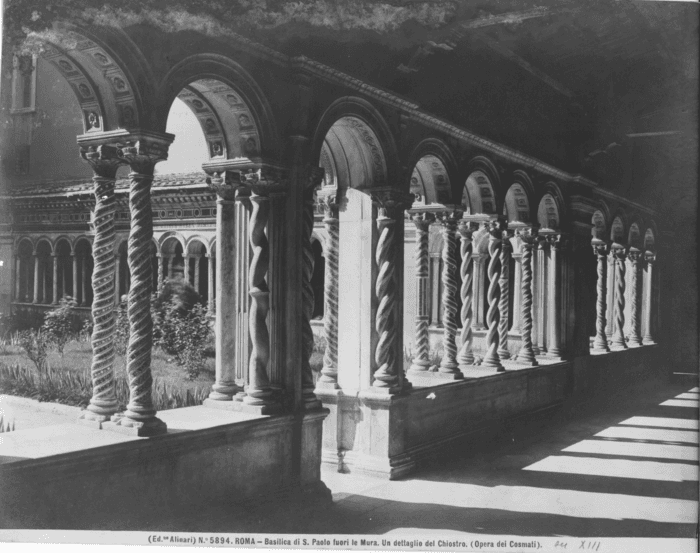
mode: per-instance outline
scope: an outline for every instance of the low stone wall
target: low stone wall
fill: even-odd
[[[347,394],[341,391],[322,398],[332,411],[324,429],[324,462],[337,465],[340,471],[370,473],[395,479],[408,474],[423,461],[455,445],[468,448],[469,441],[513,418],[524,417],[546,409],[583,401],[589,397],[621,389],[638,380],[660,373],[658,345],[577,358],[573,360],[535,367],[490,374],[429,387],[416,388],[406,394],[389,398],[365,392]]]
[[[151,438],[137,438],[74,423],[7,434],[0,448],[0,528],[111,528],[110,521],[118,520],[120,527],[143,528],[210,502],[242,503],[271,496],[276,501],[306,495],[330,501],[330,493],[320,479],[320,468],[322,423],[328,412],[324,409],[298,416],[259,417],[200,407],[190,407],[160,413],[170,428],[167,435]],[[23,451],[28,455],[38,451],[38,458],[22,458]]]

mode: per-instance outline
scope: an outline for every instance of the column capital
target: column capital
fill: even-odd
[[[118,155],[118,148],[113,145],[103,144],[105,145],[80,145],[80,155],[91,167],[95,176],[106,179],[113,180],[116,178],[116,173],[120,165],[125,163]]]
[[[472,241],[473,234],[478,231],[479,227],[478,223],[474,221],[467,219],[463,218],[458,221],[458,231],[464,241]]]
[[[378,187],[376,188],[364,188],[363,191],[369,194],[373,202],[377,207],[379,211],[379,218],[387,218],[398,219],[401,215],[403,211],[411,206],[413,202],[413,195],[401,191],[392,187]]]
[[[500,243],[503,239],[506,226],[505,221],[501,219],[491,219],[493,220],[484,221],[482,224],[484,230],[490,234],[490,240],[495,240]]]
[[[278,193],[287,189],[289,184],[289,173],[286,169],[276,166],[265,164],[243,170],[238,173],[239,184],[247,188],[256,196],[267,196],[274,193]],[[307,173],[307,179],[312,180],[311,175]]]
[[[323,187],[318,192],[316,202],[323,212],[325,219],[337,219],[339,211],[342,209],[347,202],[347,200],[343,195],[342,199],[338,187],[332,186],[334,187]]]
[[[231,202],[235,201],[236,197],[236,192],[240,185],[239,181],[234,181],[227,177],[227,171],[217,173],[213,173],[207,177],[205,181],[209,188],[211,190],[216,194],[218,199]]]
[[[645,260],[647,264],[653,265],[656,261],[656,253],[657,252],[648,250],[644,252],[644,260]]]
[[[461,208],[454,206],[446,206],[435,213],[436,220],[445,228],[452,229],[456,229],[459,220],[461,219],[463,212]]]
[[[614,242],[611,246],[610,252],[615,259],[625,260],[627,256],[627,248],[623,245]]]
[[[511,224],[510,227],[513,231],[521,247],[527,249],[532,249],[541,238],[539,234],[537,225],[517,224]]]
[[[592,241],[592,247],[594,254],[600,257],[606,257],[611,251],[610,244],[600,239],[594,238]]]
[[[569,237],[565,234],[560,232],[549,232],[547,233],[543,232],[541,234],[548,243],[552,249],[558,252],[566,250],[569,247],[570,241]]]
[[[639,249],[634,247],[630,247],[627,255],[630,261],[635,265],[639,263],[643,259],[644,253]]]
[[[146,175],[152,175],[154,167],[158,162],[167,160],[169,147],[175,136],[167,133],[158,133],[152,132],[140,131],[128,134],[122,141],[115,144],[117,147],[117,156],[130,166],[133,172],[140,173]]]
[[[411,209],[411,210],[406,211],[405,215],[406,219],[412,221],[416,227],[417,230],[420,231],[427,232],[431,224],[435,221],[435,217],[434,213],[428,211]]]

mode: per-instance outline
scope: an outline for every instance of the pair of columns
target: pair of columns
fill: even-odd
[[[216,301],[216,380],[208,400],[214,402],[234,402],[231,408],[240,408],[265,414],[277,413],[283,409],[280,391],[284,384],[278,369],[283,360],[273,358],[272,344],[281,344],[280,327],[282,322],[278,309],[282,294],[282,263],[284,247],[283,204],[286,196],[284,180],[279,172],[267,168],[249,172],[215,174],[207,181],[217,196],[217,210],[216,267],[218,287]],[[310,322],[313,312],[314,298],[311,283],[314,261],[311,239],[314,217],[314,192],[321,182],[324,170],[315,167],[309,171],[305,193],[302,233],[302,339],[301,400],[304,408],[310,410],[322,406],[315,395],[312,370],[309,363],[313,348],[313,334]],[[247,269],[247,287],[242,286],[242,274]],[[245,327],[241,314],[249,316]],[[248,245],[243,244],[243,235],[247,235]],[[210,275],[210,291],[214,281]]]
[[[153,133],[122,136],[123,141],[117,145],[112,137],[102,138],[85,135],[79,138],[82,158],[92,166],[95,198],[93,251],[94,267],[92,277],[93,299],[92,307],[93,327],[92,341],[93,355],[91,369],[94,395],[81,418],[124,429],[141,436],[157,435],[166,432],[166,426],[156,415],[152,399],[151,351],[153,342],[150,297],[152,290],[151,248],[153,225],[150,193],[156,163],[167,158],[167,151],[173,136]],[[131,169],[129,199],[131,222],[127,256],[131,280],[131,285],[128,296],[128,314],[130,333],[127,355],[127,370],[129,386],[129,402],[125,412],[117,414],[118,404],[115,392],[114,364],[115,352],[114,341],[115,319],[114,303],[115,293],[115,184],[117,168],[121,165],[129,165]]]
[[[401,348],[403,323],[400,296],[402,262],[399,253],[403,247],[403,233],[404,211],[411,206],[413,197],[391,188],[369,188],[363,191],[368,193],[377,209],[376,226],[379,234],[374,257],[377,269],[377,275],[372,287],[378,305],[374,316],[373,325],[377,338],[376,346],[373,352],[374,372],[370,390],[383,396],[399,393],[411,386],[404,374]],[[320,204],[324,212],[323,222],[328,239],[325,247],[324,320],[324,335],[326,343],[321,374],[316,385],[317,390],[338,390],[339,294],[339,244],[340,240],[339,215],[340,202],[337,188],[325,188]]]
[[[46,278],[46,266],[42,271],[41,258],[36,254],[32,254],[34,275],[33,284],[33,290],[31,303],[38,304],[44,303],[47,297]],[[77,292],[79,284],[82,292],[80,306],[87,306],[86,297],[86,257],[82,257],[82,269],[80,273],[81,277],[78,281],[78,258],[75,253],[71,253],[72,264],[73,268],[73,287],[72,294],[77,302]],[[58,287],[59,263],[58,264],[59,256],[56,254],[51,254],[52,264],[52,304],[58,304],[60,297],[66,296],[68,291],[66,285],[66,275],[64,274],[62,287],[60,296]],[[15,265],[15,296],[18,301],[28,301],[29,297],[22,297],[21,278],[21,260],[18,258]],[[30,281],[27,278],[25,290],[29,292],[28,286]]]
[[[594,339],[593,350],[600,352],[608,352],[613,347],[617,349],[627,349],[628,345],[636,347],[654,343],[651,329],[652,295],[652,271],[656,258],[655,253],[650,251],[644,252],[635,247],[626,247],[618,243],[608,244],[602,240],[594,239],[592,244],[597,263],[596,335]],[[625,337],[625,314],[626,272],[628,258],[631,270],[630,281],[630,334]],[[614,320],[614,324],[607,320],[608,281],[614,286],[614,304],[611,310]],[[646,334],[642,336],[641,329],[642,315],[644,315]],[[613,268],[611,278],[606,274],[609,267]],[[644,265],[646,265],[647,276],[644,280],[643,273]],[[612,329],[610,341],[608,339],[608,329]],[[646,302],[645,309],[641,309],[643,302]]]

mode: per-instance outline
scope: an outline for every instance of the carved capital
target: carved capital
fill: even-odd
[[[462,216],[462,211],[458,209],[449,209],[442,211],[436,212],[436,220],[440,222],[442,226],[447,228],[456,230],[458,222]]]
[[[609,245],[603,241],[594,239],[592,242],[592,246],[594,253],[598,257],[606,257],[610,251]]]
[[[236,197],[236,191],[241,184],[230,179],[226,178],[226,172],[223,173],[215,173],[206,178],[206,183],[211,190],[221,199],[227,201],[234,201]]]
[[[637,265],[644,255],[642,251],[636,248],[632,247],[631,246],[628,253],[628,257],[632,264],[633,264]]]
[[[557,233],[553,234],[547,234],[546,239],[552,249],[557,252],[563,251],[567,249],[569,245],[569,241],[568,237],[562,234]]]
[[[515,234],[520,242],[523,249],[533,249],[540,239],[541,238],[538,233],[538,229],[531,226],[514,229]]]
[[[403,211],[411,206],[413,199],[412,195],[400,191],[394,188],[375,188],[364,190],[370,194],[372,200],[379,210],[379,217],[397,219],[401,217]]]
[[[620,260],[625,261],[627,254],[627,250],[623,245],[616,243],[612,243],[610,252],[614,258]]]
[[[460,219],[458,223],[458,230],[461,236],[463,241],[471,242],[473,238],[473,234],[479,230],[479,226],[476,222],[463,219]]]
[[[111,145],[100,145],[98,146],[84,146],[80,147],[80,155],[92,167],[95,176],[115,180],[118,167],[125,162],[118,157],[118,147]]]
[[[405,216],[412,221],[416,227],[417,231],[424,232],[428,231],[431,223],[435,222],[435,217],[433,213],[427,212],[422,212],[408,211]]]
[[[161,137],[141,137],[118,144],[118,157],[128,164],[134,172],[145,174],[152,174],[156,163],[167,160],[169,146],[172,141],[168,136]]]
[[[503,239],[503,232],[506,227],[504,221],[500,220],[490,220],[483,223],[484,230],[490,234],[490,240],[496,240],[499,242]]]
[[[280,192],[286,189],[288,184],[288,176],[287,171],[277,167],[269,166],[265,165],[256,169],[249,169],[238,172],[238,178],[241,185],[250,189],[255,195],[262,196],[266,196],[272,193]]]
[[[644,259],[648,264],[653,265],[656,261],[656,252],[650,251],[646,251],[644,254]]]

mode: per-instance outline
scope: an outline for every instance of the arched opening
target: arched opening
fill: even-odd
[[[482,171],[478,170],[472,172],[466,180],[462,195],[462,204],[465,209],[465,215],[476,215],[483,214],[487,215],[496,214],[496,202],[495,191],[492,183],[488,176]]]
[[[209,159],[207,144],[201,123],[193,111],[193,105],[178,97],[173,102],[168,117],[166,131],[175,137],[168,150],[168,159],[156,165],[156,174],[172,174],[202,172],[202,164]]]
[[[88,239],[82,238],[77,241],[75,245],[75,259],[74,272],[76,276],[76,292],[74,298],[80,307],[89,307],[92,303],[92,288],[91,284],[93,267],[92,248],[91,244]]]
[[[56,262],[58,263],[57,272],[58,281],[57,288],[59,294],[59,298],[74,297],[74,289],[71,252],[71,246],[68,240],[64,238],[58,240],[55,247],[56,252]]]
[[[338,334],[344,338],[338,342],[338,375],[341,386],[360,388],[371,383],[372,371],[375,361],[373,355],[377,340],[374,320],[377,306],[374,300],[374,284],[377,272],[374,259],[378,236],[376,221],[377,211],[369,195],[362,191],[378,185],[385,185],[387,169],[383,151],[377,136],[372,128],[363,120],[354,116],[345,116],[336,120],[326,133],[319,154],[319,163],[325,170],[324,187],[337,187],[340,200],[337,284],[338,306]],[[326,325],[330,323],[326,313]]]
[[[530,202],[526,191],[523,185],[519,183],[515,183],[507,191],[504,204],[504,213],[509,223],[515,222],[526,223],[531,223]]]
[[[610,239],[615,243],[620,244],[624,244],[624,224],[621,217],[617,216],[613,221],[612,226],[611,224]]]
[[[33,302],[34,280],[33,251],[33,245],[29,239],[22,239],[19,244],[17,250],[18,265],[17,276],[17,280],[15,288],[15,297],[18,302]]]
[[[413,207],[423,206],[436,203],[441,204],[446,204],[450,203],[450,182],[446,167],[442,161],[437,157],[433,155],[426,155],[419,159],[414,168],[410,182],[410,192],[414,195],[415,199]]]
[[[185,276],[186,281],[192,285],[199,296],[202,303],[207,302],[208,292],[208,261],[206,256],[207,252],[205,244],[199,240],[196,239],[189,242],[187,249],[187,256],[185,262],[186,267]]]
[[[36,287],[37,297],[35,297],[35,303],[44,304],[51,304],[53,301],[53,266],[52,249],[48,240],[40,240],[37,244],[36,251],[36,255],[38,262],[38,287]]]
[[[557,203],[553,195],[547,192],[542,198],[539,204],[537,213],[538,221],[541,229],[552,230],[559,230],[560,226],[560,216]]]
[[[184,279],[185,275],[185,263],[183,254],[184,252],[181,242],[174,236],[168,236],[163,242],[161,246],[161,253],[163,265],[163,273],[164,279],[173,280]]]

